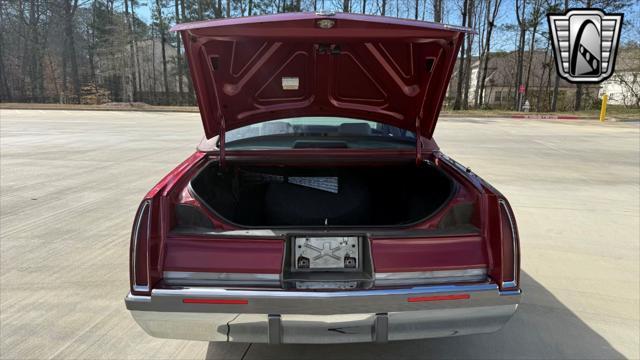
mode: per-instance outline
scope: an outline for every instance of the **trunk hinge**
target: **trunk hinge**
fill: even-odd
[[[423,160],[422,151],[423,147],[421,135],[420,124],[421,122],[419,118],[416,122],[416,135],[415,133],[416,139],[416,165],[419,167]]]
[[[225,148],[225,141],[226,133],[225,120],[223,115],[219,113],[220,125],[220,130],[218,142],[219,144],[219,156],[218,160],[219,164],[219,168],[223,168],[225,164],[225,157],[226,153]]]

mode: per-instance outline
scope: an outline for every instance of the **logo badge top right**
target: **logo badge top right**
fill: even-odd
[[[572,83],[599,83],[610,77],[613,73],[620,34],[620,30],[623,19],[623,14],[606,14],[600,9],[572,9],[564,14],[549,14],[547,17],[556,60],[556,67],[560,77]]]

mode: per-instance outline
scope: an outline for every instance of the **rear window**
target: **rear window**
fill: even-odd
[[[298,117],[292,118],[275,120],[259,123],[236,129],[227,132],[225,140],[227,148],[306,148],[317,147],[340,148],[402,148],[415,146],[415,134],[410,131],[381,123],[357,119],[334,117]]]

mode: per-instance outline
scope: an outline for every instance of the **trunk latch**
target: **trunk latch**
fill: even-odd
[[[319,43],[321,44],[316,44],[316,50],[318,54],[323,55],[340,55],[341,53],[341,48],[339,44],[333,44]]]

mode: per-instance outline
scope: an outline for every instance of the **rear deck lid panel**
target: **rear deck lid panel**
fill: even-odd
[[[211,138],[228,130],[273,119],[306,116],[334,116],[364,119],[384,123],[409,130],[430,138],[434,128],[463,36],[467,29],[417,21],[350,14],[320,15],[309,13],[296,13],[209,21],[177,25],[172,30],[181,32],[207,138]],[[323,28],[320,24],[327,20],[330,28]]]

